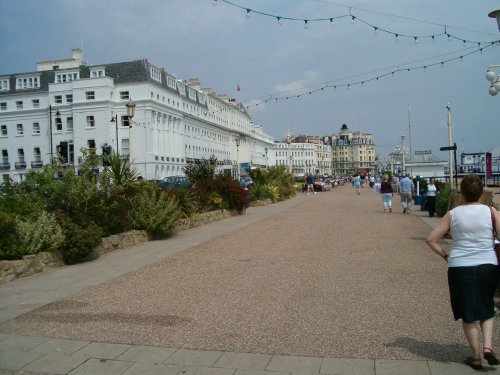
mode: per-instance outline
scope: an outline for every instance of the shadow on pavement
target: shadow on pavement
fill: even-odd
[[[391,343],[384,344],[386,347],[395,348],[402,348],[421,357],[424,357],[433,361],[445,362],[454,361],[460,361],[468,355],[468,349],[466,345],[458,344],[445,344],[427,341],[420,341],[410,337],[400,337]],[[443,357],[443,353],[447,353],[446,359]]]

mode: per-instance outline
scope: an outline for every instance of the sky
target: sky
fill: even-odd
[[[82,48],[85,61],[93,65],[145,59],[182,79],[198,77],[202,87],[210,87],[220,94],[225,93],[245,105],[254,122],[277,140],[283,139],[288,131],[295,136],[301,134],[322,136],[337,133],[344,123],[349,129],[372,133],[377,152],[382,159],[401,143],[401,136],[405,136],[405,147],[417,151],[431,150],[436,158],[446,161],[448,154],[438,149],[448,145],[448,102],[451,108],[452,141],[457,144],[458,152],[485,152],[500,146],[500,94],[494,97],[488,94],[489,83],[484,77],[489,65],[500,64],[500,43],[488,48],[490,42],[500,40],[497,22],[487,14],[500,7],[500,0],[356,0],[339,3],[327,0],[89,0],[0,0],[0,75],[36,71],[36,61],[71,57],[71,48]]]

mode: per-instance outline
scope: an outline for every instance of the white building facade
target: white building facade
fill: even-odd
[[[276,142],[274,148],[275,165],[280,166],[284,166],[297,178],[302,178],[306,173],[316,175],[331,175],[332,172],[331,167],[331,146],[320,143],[311,143],[307,142],[301,143],[291,141],[287,142]]]
[[[78,169],[82,159],[82,149],[94,150],[99,154],[111,149],[132,161],[141,176],[146,179],[159,179],[167,176],[182,175],[182,167],[189,163],[215,156],[219,162],[218,169],[237,176],[242,167],[263,167],[274,164],[272,149],[274,145],[274,139],[266,134],[261,126],[255,124],[242,105],[224,95],[216,95],[213,90],[201,88],[197,79],[181,80],[145,60],[87,66],[81,56],[81,50],[73,49],[71,58],[37,63],[37,71],[18,74],[0,74],[0,173],[5,180],[21,181],[28,170],[41,168],[55,158],[68,167]],[[135,114],[130,122],[127,116],[127,104],[131,99],[135,105]]]

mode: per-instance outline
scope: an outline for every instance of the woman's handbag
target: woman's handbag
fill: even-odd
[[[496,226],[495,217],[493,214],[493,212],[491,212],[491,216],[493,228],[494,246],[494,248],[496,253],[497,259],[499,263],[498,263],[500,266],[500,243],[498,233],[496,233]]]

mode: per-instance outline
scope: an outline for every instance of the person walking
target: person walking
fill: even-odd
[[[410,178],[410,174],[408,173],[400,182],[401,199],[403,208],[403,214],[407,213],[410,214],[412,196],[414,187],[413,182]]]
[[[359,174],[356,174],[356,175],[353,180],[353,184],[356,190],[358,195],[360,195],[361,178]]]
[[[470,356],[465,359],[466,364],[476,370],[482,369],[482,362],[480,352],[480,333],[483,341],[483,356],[489,365],[496,365],[500,363],[492,348],[492,341],[494,318],[494,298],[498,277],[498,263],[494,248],[493,228],[500,234],[500,213],[495,209],[479,203],[483,190],[482,181],[477,175],[471,174],[464,177],[460,185],[461,194],[464,200],[464,204],[453,209],[446,214],[428,236],[426,242],[430,248],[448,262],[448,281],[451,305],[453,314],[455,320],[462,319],[462,327],[470,348]],[[440,240],[449,230],[453,239],[449,255],[440,244]]]
[[[309,172],[306,176],[307,191],[307,195],[310,195],[310,192],[313,192],[314,194],[314,181],[313,177]]]
[[[425,192],[426,190],[426,202],[429,214],[429,217],[434,217],[436,204],[436,198],[438,193],[440,192],[439,189],[435,183],[435,179],[431,178],[429,183],[426,187]]]
[[[391,214],[392,212],[392,200],[393,192],[392,185],[387,174],[386,173],[383,177],[383,181],[381,182],[380,189],[380,193],[382,194],[382,198],[384,209],[385,214],[388,210]]]

